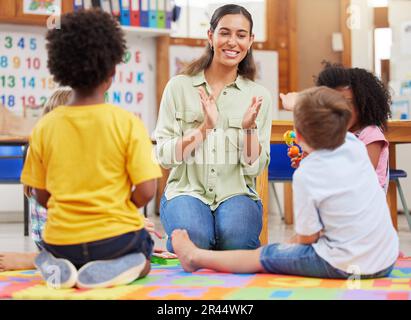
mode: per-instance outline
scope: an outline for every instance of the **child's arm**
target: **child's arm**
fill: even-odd
[[[28,198],[32,197],[33,195],[33,190],[30,186],[24,185],[23,186],[24,195]]]
[[[131,197],[131,201],[139,208],[144,207],[154,196],[156,192],[156,179],[152,179],[141,183],[141,184],[136,185],[134,190],[132,193]]]
[[[30,193],[42,207],[47,208],[47,203],[50,197],[50,193],[46,190],[28,187],[28,188],[30,191]]]
[[[317,242],[320,236],[320,232],[315,233],[315,234],[307,236],[299,235],[297,234],[295,235],[287,241],[288,243],[293,244],[302,244],[307,245],[312,244]]]
[[[371,143],[366,146],[369,157],[374,168],[375,169],[377,168],[381,153],[384,146],[384,142],[382,141],[377,141],[372,143]]]
[[[299,93],[297,92],[291,92],[286,94],[280,93],[280,96],[284,109],[289,111],[293,111],[296,103],[297,97]]]

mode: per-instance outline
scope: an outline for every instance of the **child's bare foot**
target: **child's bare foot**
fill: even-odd
[[[0,252],[0,272],[7,271],[18,270],[22,270],[35,269],[34,260],[38,253],[28,253],[6,252]]]
[[[177,229],[173,231],[171,236],[173,248],[176,254],[179,259],[184,270],[188,272],[193,272],[199,269],[200,267],[196,265],[195,260],[195,256],[199,249],[190,239],[188,234],[186,230]]]

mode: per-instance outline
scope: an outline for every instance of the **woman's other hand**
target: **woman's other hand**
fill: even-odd
[[[215,128],[216,125],[218,120],[218,116],[219,116],[214,96],[210,95],[208,96],[203,87],[198,88],[199,93],[202,107],[204,115],[204,124],[206,129],[211,129]]]
[[[263,98],[261,97],[252,97],[252,102],[250,106],[245,113],[243,119],[242,124],[242,128],[245,129],[252,129],[256,128],[256,124],[255,122],[260,110],[262,104]]]

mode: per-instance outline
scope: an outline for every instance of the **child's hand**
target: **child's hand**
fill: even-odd
[[[285,110],[292,111],[293,111],[295,106],[298,94],[298,92],[292,92],[286,94],[280,93],[280,97],[282,101],[282,104]]]
[[[299,167],[300,161],[305,158],[308,154],[307,152],[303,152],[302,155],[301,160],[297,160],[295,158],[291,158],[289,153],[288,155],[291,159],[291,167],[295,169],[297,169]]]
[[[154,223],[149,219],[147,218],[145,218],[145,229],[150,233],[154,235],[158,238],[161,239],[165,239],[165,236],[162,235],[158,232],[155,229]]]
[[[154,231],[155,233],[154,224],[150,219],[146,218],[145,219],[145,229],[150,233],[154,233]]]

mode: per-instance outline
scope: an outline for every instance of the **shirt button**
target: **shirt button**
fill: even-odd
[[[214,173],[216,171],[213,169],[211,169],[211,172]]]
[[[225,91],[224,90],[223,95],[226,95],[228,93]]]
[[[218,130],[215,128],[212,130],[215,132]]]
[[[211,188],[209,188],[209,192],[213,192],[213,189]]]
[[[216,149],[212,149],[212,152],[215,153],[216,151]]]

